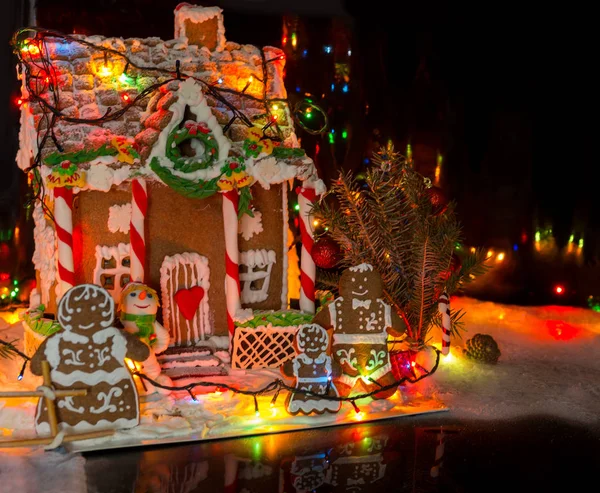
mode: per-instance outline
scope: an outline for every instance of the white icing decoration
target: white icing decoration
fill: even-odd
[[[90,412],[94,414],[100,414],[106,411],[111,412],[116,412],[117,408],[115,404],[111,404],[112,397],[121,397],[123,390],[119,387],[112,387],[108,393],[102,392],[98,394],[97,398],[102,401],[102,405],[100,407],[96,408],[93,406],[90,407]]]
[[[48,223],[46,219],[40,202],[36,200],[36,204],[33,212],[34,228],[34,236],[35,250],[32,259],[40,278],[41,302],[46,305],[50,302],[50,292],[52,285],[56,280],[57,271],[56,244],[57,240],[55,230]]]
[[[206,102],[201,86],[195,82],[193,78],[189,78],[180,83],[179,89],[176,91],[177,99],[169,108],[173,115],[170,122],[161,132],[147,160],[148,164],[155,156],[159,161],[161,166],[170,170],[174,175],[192,181],[199,180],[210,180],[221,175],[221,168],[229,153],[232,144],[227,137],[223,135],[222,129]],[[172,161],[165,156],[166,144],[168,137],[172,130],[182,122],[184,118],[186,107],[196,116],[197,122],[202,122],[207,125],[216,141],[218,150],[218,160],[210,167],[187,173],[175,169]]]
[[[371,348],[370,353],[371,357],[366,365],[366,369],[370,372],[380,365],[384,363],[387,354],[385,351],[381,351],[377,352],[377,351]]]
[[[74,351],[70,349],[69,349],[64,348],[62,351],[63,356],[71,356],[63,361],[66,364],[70,364],[79,366],[83,366],[86,364],[80,360],[80,355],[83,351],[82,349],[80,350]]]
[[[79,414],[83,414],[85,408],[82,406],[76,408],[73,403],[73,398],[72,396],[68,396],[58,402],[58,407],[60,408],[64,408],[72,412]]]
[[[254,313],[252,309],[250,308],[243,309],[244,308],[236,310],[234,317],[234,321],[239,323],[243,323],[254,318]]]
[[[367,272],[372,272],[374,267],[370,264],[366,263],[363,263],[356,266],[351,267],[348,269],[352,272],[358,272],[362,273]]]
[[[32,162],[38,151],[38,135],[35,126],[34,118],[31,109],[30,103],[26,103],[21,106],[19,138],[19,149],[16,156],[16,161],[19,168],[25,170],[31,166]],[[25,102],[29,97],[29,93],[25,81],[25,70],[19,77],[22,81],[21,93],[22,97]]]
[[[211,19],[217,17],[217,42],[215,51],[220,52],[224,50],[226,41],[225,38],[225,31],[223,22],[222,11],[219,7],[205,7],[194,5],[183,5],[174,12],[175,16],[175,32],[174,36],[176,39],[186,37],[185,24],[186,20],[199,24]]]
[[[372,331],[377,330],[377,322],[376,315],[373,311],[370,315],[370,318],[366,319],[366,330],[368,331]]]
[[[350,348],[349,350],[341,349],[336,351],[336,355],[341,358],[339,360],[340,364],[347,364],[352,367],[357,364],[357,358],[353,356],[355,352],[355,348]]]
[[[120,418],[114,421],[110,421],[105,419],[101,419],[97,423],[92,424],[85,420],[80,421],[73,426],[60,422],[58,427],[62,430],[76,432],[93,431],[101,429],[123,429],[135,427],[139,421],[139,411],[135,418],[130,419],[124,418]],[[50,425],[46,422],[36,424],[36,431],[40,434],[50,434]]]
[[[109,214],[107,226],[109,231],[112,233],[120,232],[125,234],[129,234],[131,220],[132,208],[131,202],[120,205],[114,205],[109,208]]]
[[[386,344],[387,338],[387,332],[379,332],[381,333],[367,334],[363,333],[355,334],[346,334],[334,333],[333,338],[333,343],[341,345],[368,344]]]
[[[242,218],[240,219],[239,224],[238,231],[246,241],[250,240],[254,236],[259,234],[263,232],[262,217],[262,213],[252,208],[252,210],[254,217],[251,217],[247,214],[243,214]]]
[[[115,301],[119,301],[121,292],[124,286],[121,286],[121,278],[125,275],[130,276],[130,266],[123,266],[123,261],[126,257],[130,257],[130,244],[120,243],[115,246],[105,246],[97,245],[95,252],[96,263],[93,273],[93,282],[101,287],[101,275],[113,275],[114,279],[113,288],[104,287],[105,290],[109,292]],[[102,268],[103,260],[110,260],[112,257],[115,261],[115,268]]]
[[[368,309],[370,308],[371,300],[362,300],[354,298],[352,300],[352,306],[353,310],[355,310],[360,307],[363,308]]]
[[[247,272],[239,274],[241,288],[241,299],[242,303],[256,303],[264,301],[268,298],[268,291],[270,283],[270,278],[273,264],[276,263],[276,255],[274,250],[259,249],[257,250],[249,250],[244,252],[240,252],[240,264],[247,266]],[[252,289],[252,282],[263,280],[262,285],[257,289]],[[261,269],[255,271],[256,268]]]
[[[90,167],[86,172],[86,185],[81,190],[96,190],[108,192],[114,184],[116,186],[130,178],[130,169],[128,166],[114,169],[106,165],[102,159],[98,158],[90,163]],[[116,158],[108,157],[111,162],[112,163],[116,162]]]
[[[189,345],[205,340],[213,331],[208,302],[208,296],[210,285],[210,270],[207,258],[196,253],[190,252],[165,257],[160,270],[160,277],[164,326],[169,330],[171,337],[171,345]],[[174,295],[181,289],[188,289],[197,285],[204,289],[204,295],[192,320],[185,320],[186,327],[181,327],[178,321],[182,319],[177,304],[174,300]],[[184,273],[184,283],[179,285],[179,278],[180,268]],[[192,336],[184,338],[183,330]]]

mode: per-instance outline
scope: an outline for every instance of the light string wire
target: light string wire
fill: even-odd
[[[283,55],[268,59],[261,48],[262,77],[252,76],[263,84],[263,93],[262,98],[240,91],[224,87],[218,87],[204,80],[181,71],[179,60],[176,60],[176,67],[175,71],[153,66],[140,65],[131,60],[126,54],[112,48],[101,46],[81,38],[51,30],[34,27],[27,27],[19,30],[14,34],[11,43],[19,62],[19,70],[25,78],[25,85],[28,95],[27,100],[38,103],[42,109],[42,115],[37,127],[37,152],[32,164],[24,171],[28,173],[33,171],[31,178],[34,185],[34,195],[25,205],[29,207],[39,200],[46,215],[54,222],[52,211],[45,204],[46,191],[38,169],[42,164],[42,152],[49,138],[53,141],[59,152],[63,152],[54,131],[58,119],[71,123],[98,125],[121,117],[141,100],[161,87],[174,81],[191,78],[203,85],[208,94],[228,108],[233,115],[223,129],[224,134],[238,118],[247,127],[255,126],[252,120],[226,98],[223,94],[229,94],[262,103],[265,108],[265,113],[253,116],[253,120],[268,119],[263,128],[263,138],[268,138],[274,141],[283,141],[283,133],[276,120],[272,115],[270,105],[275,102],[290,104],[286,98],[267,98],[268,74],[268,63],[283,59]],[[46,37],[83,45],[93,50],[103,52],[107,61],[108,53],[125,61],[125,76],[129,67],[136,69],[140,76],[154,73],[168,78],[149,86],[144,89],[117,111],[112,111],[112,107],[108,107],[104,115],[98,118],[76,118],[68,116],[60,108],[60,95],[56,78],[56,72],[50,59]],[[29,56],[27,61],[21,43],[24,34],[29,41],[29,46],[35,46],[38,52],[35,56],[27,49]],[[278,135],[267,136],[265,132],[270,126],[275,126]],[[42,96],[45,91],[50,92],[52,104]],[[32,74],[32,68],[37,69],[37,74]],[[33,32],[33,38],[29,36]]]
[[[278,394],[281,390],[285,390],[293,394],[300,394],[325,400],[343,402],[350,402],[354,405],[356,400],[368,398],[380,393],[393,389],[406,382],[413,384],[435,373],[439,366],[441,351],[434,347],[431,348],[436,352],[436,360],[434,365],[431,370],[413,379],[407,377],[403,377],[387,385],[376,384],[380,387],[372,391],[347,397],[327,395],[327,391],[323,394],[311,390],[301,389],[287,384],[281,379],[276,379],[257,390],[241,389],[228,384],[206,381],[200,381],[192,382],[183,386],[169,386],[161,384],[138,370],[131,372],[135,375],[148,382],[155,387],[172,391],[185,391],[193,396],[192,390],[197,387],[215,387],[221,391],[228,390],[239,394],[253,396],[253,397],[274,392]]]
[[[276,393],[270,403],[274,404],[281,390],[285,390],[293,394],[300,394],[325,400],[343,402],[350,402],[355,406],[355,401],[373,396],[394,388],[406,382],[413,384],[435,373],[439,366],[441,350],[431,347],[436,353],[436,360],[432,369],[413,379],[404,377],[387,385],[382,385],[366,376],[372,383],[376,384],[379,388],[370,392],[346,397],[329,395],[331,385],[329,380],[324,394],[305,389],[298,388],[287,384],[281,379],[276,379],[257,390],[241,389],[226,383],[207,381],[200,381],[192,382],[183,386],[170,386],[162,384],[136,369],[132,374],[139,377],[142,382],[146,381],[155,387],[172,391],[187,391],[192,398],[196,400],[192,390],[197,387],[215,387],[220,392],[227,390],[240,394],[254,397],[271,393]],[[20,351],[11,343],[0,339],[0,344],[5,345],[10,351],[15,353],[25,360],[18,379],[22,379],[26,365],[32,359]]]

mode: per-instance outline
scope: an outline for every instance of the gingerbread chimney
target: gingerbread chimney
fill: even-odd
[[[211,51],[223,51],[226,42],[222,11],[219,7],[206,7],[184,3],[180,3],[175,9],[175,39],[185,37],[188,39],[188,44],[207,48]]]

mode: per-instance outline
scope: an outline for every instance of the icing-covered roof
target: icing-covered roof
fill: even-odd
[[[220,148],[227,151],[220,156],[221,161],[228,155],[238,155],[249,128],[238,118],[231,122],[235,108],[261,128],[275,114],[282,147],[298,147],[283,81],[284,56],[280,49],[272,47],[259,48],[226,41],[219,9],[215,7],[205,9],[184,4],[175,11],[177,39],[165,41],[158,38],[109,38],[98,36],[46,37],[45,44],[59,90],[58,108],[68,117],[79,119],[98,119],[110,111],[114,113],[130,103],[129,109],[117,118],[97,124],[57,120],[54,129],[56,140],[63,149],[59,152],[53,140],[48,138],[42,152],[43,159],[55,162],[58,155],[82,152],[112,145],[117,140],[131,144],[136,151],[132,159],[121,160],[121,155],[102,155],[86,162],[77,163],[78,168],[86,171],[86,185],[81,188],[107,190],[135,175],[158,179],[149,166],[151,159],[164,155],[164,132],[181,123],[189,101],[182,105],[182,88],[201,93],[221,136],[217,138]],[[313,182],[316,187],[323,188],[317,180],[314,164],[307,156],[281,159],[263,154],[247,162],[246,169],[263,187],[295,177]],[[37,151],[37,141],[48,126],[40,103],[32,101],[22,107],[20,140],[22,144],[16,160],[22,169],[28,169]],[[202,21],[214,17],[220,19],[214,50],[193,43],[185,36],[186,20]],[[161,85],[151,94],[131,104],[138,94],[146,88],[169,79],[169,75],[152,69],[157,68],[175,73],[178,65],[183,79],[189,77],[189,83],[177,80]],[[42,166],[40,170],[45,179],[50,173],[50,166]],[[207,87],[219,88],[220,98],[215,98]],[[105,66],[110,66],[110,74],[104,77],[100,69]],[[40,95],[52,103],[50,92]],[[108,55],[94,46],[111,50]],[[27,88],[23,85],[23,96],[28,97]],[[225,137],[222,131],[224,126],[229,127]],[[32,75],[38,75],[32,65]]]

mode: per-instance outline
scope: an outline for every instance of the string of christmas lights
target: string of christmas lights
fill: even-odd
[[[439,365],[441,352],[437,348],[433,347],[436,353],[436,360],[434,365],[431,370],[413,379],[406,377],[396,380],[392,383],[384,386],[367,377],[365,377],[373,383],[379,386],[379,388],[370,392],[344,397],[340,396],[328,395],[329,390],[332,382],[330,377],[324,394],[291,386],[287,384],[281,379],[274,380],[258,390],[242,389],[234,387],[228,384],[208,381],[197,381],[181,386],[168,386],[159,383],[138,370],[132,371],[132,374],[138,376],[142,381],[145,380],[155,387],[172,391],[186,391],[195,402],[197,400],[192,391],[197,387],[215,387],[220,393],[224,390],[228,390],[238,394],[252,396],[254,400],[255,412],[259,413],[257,397],[258,396],[275,392],[270,404],[271,408],[276,404],[277,398],[281,390],[285,390],[293,394],[300,394],[325,400],[351,403],[357,414],[361,412],[355,401],[371,397],[381,392],[393,389],[406,382],[413,384],[435,373]]]
[[[437,348],[432,347],[436,353],[436,361],[431,370],[427,371],[420,367],[424,371],[420,376],[413,379],[406,377],[396,380],[392,383],[384,386],[367,376],[365,377],[380,388],[373,391],[346,397],[331,395],[329,393],[332,383],[332,377],[328,378],[326,389],[324,394],[287,385],[282,379],[276,379],[257,390],[241,389],[226,383],[207,381],[197,381],[181,386],[170,386],[161,384],[137,369],[131,369],[132,374],[139,377],[142,383],[147,380],[154,387],[172,391],[186,391],[194,401],[198,401],[192,391],[197,387],[203,387],[216,388],[216,392],[221,393],[228,390],[238,394],[252,396],[254,400],[255,413],[259,414],[257,396],[274,393],[270,406],[274,407],[281,391],[285,390],[293,394],[301,394],[326,400],[351,403],[357,414],[361,412],[355,401],[373,396],[396,387],[406,382],[413,384],[435,373],[439,365],[441,352]],[[18,376],[18,380],[22,379],[28,362],[30,358],[19,350],[11,343],[0,339],[0,343],[5,347],[0,349],[0,355],[4,352],[8,355],[17,354],[25,361]]]
[[[263,138],[279,141],[283,141],[283,133],[277,122],[277,115],[272,114],[271,103],[283,103],[289,105],[288,100],[283,98],[267,98],[268,68],[269,63],[285,59],[284,54],[267,60],[262,49],[262,78],[251,75],[242,91],[217,86],[223,81],[220,77],[215,85],[180,70],[180,61],[176,60],[175,71],[158,67],[137,64],[124,53],[109,47],[101,46],[76,36],[68,35],[56,31],[34,27],[27,27],[16,32],[11,41],[16,55],[20,63],[19,70],[23,70],[25,88],[28,94],[26,99],[19,98],[20,105],[30,101],[39,103],[43,111],[37,127],[37,139],[38,151],[31,166],[26,170],[30,175],[35,192],[26,205],[31,206],[36,200],[40,201],[47,216],[54,221],[52,213],[45,204],[45,192],[43,182],[38,170],[42,163],[42,151],[50,137],[58,151],[64,152],[55,134],[54,127],[59,119],[71,123],[99,125],[121,117],[141,100],[161,87],[175,80],[182,80],[192,78],[203,85],[207,93],[228,108],[233,115],[223,129],[224,134],[237,119],[249,128],[253,126],[253,121],[223,95],[232,94],[242,99],[247,99],[262,103],[265,108],[265,113],[252,117],[256,121],[264,117],[267,121],[263,127]],[[129,80],[128,70],[132,67],[141,75],[155,74],[156,78],[163,76],[167,78],[145,88],[133,98],[128,94],[121,98],[126,105],[115,111],[110,106],[100,118],[75,118],[64,113],[60,108],[60,93],[55,70],[50,59],[46,39],[54,39],[66,42],[79,44],[103,53],[105,61],[99,69],[99,76],[113,76],[114,63],[109,63],[108,56],[118,57],[125,63],[123,72],[118,79]],[[262,98],[246,93],[254,77],[263,84]],[[266,131],[271,127],[275,128],[277,135],[266,135]],[[50,98],[43,98],[44,92],[49,92]],[[44,127],[46,132],[40,132]],[[32,69],[36,69],[35,75]]]

